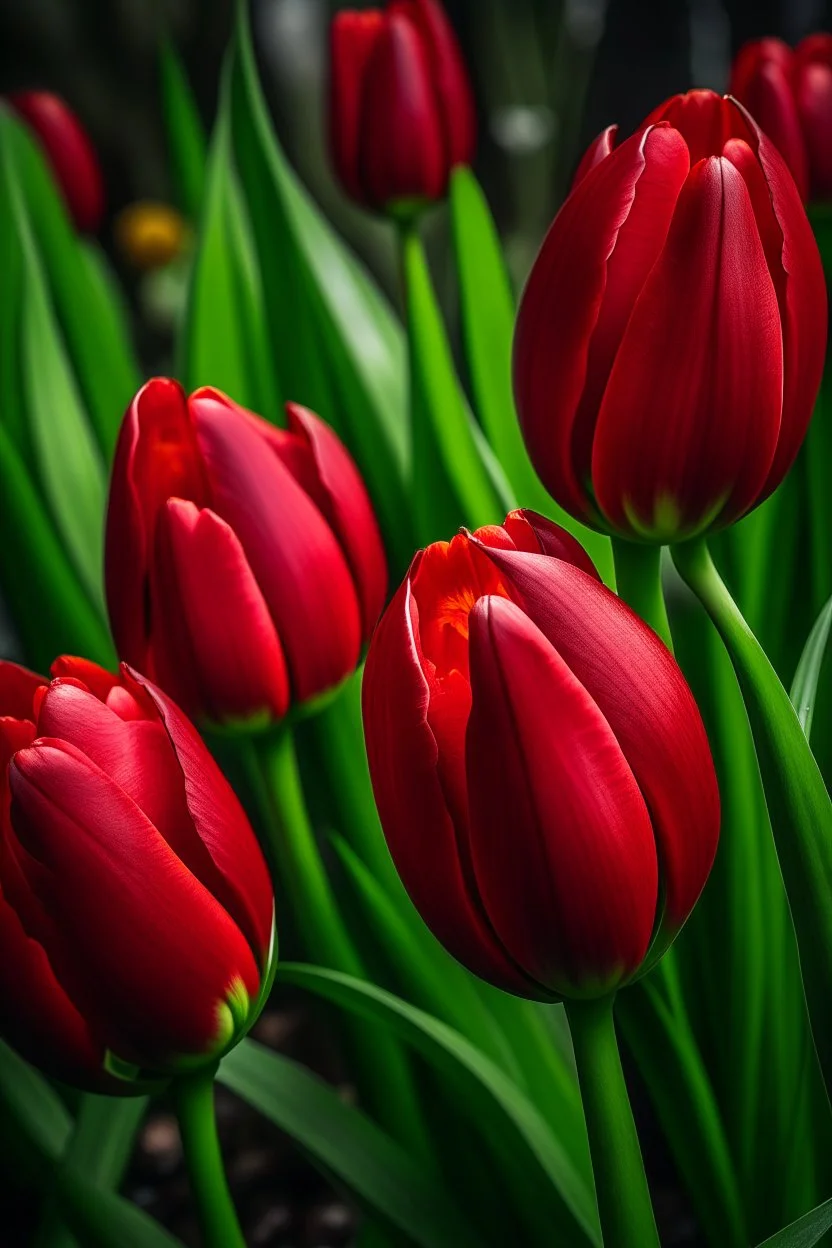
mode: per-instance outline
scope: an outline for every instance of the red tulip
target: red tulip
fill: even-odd
[[[100,227],[104,211],[104,193],[102,176],[96,153],[88,136],[78,120],[59,96],[45,92],[27,91],[13,94],[8,101],[16,112],[35,134],[45,153],[77,229],[82,232],[93,233]]]
[[[385,560],[376,521],[355,465],[333,431],[308,410],[290,403],[288,431],[277,429],[208,387],[187,397],[177,382],[156,378],[142,387],[129,409],[120,434],[111,484],[106,543],[106,585],[111,624],[120,655],[164,687],[192,716],[214,722],[273,721],[284,715],[291,702],[304,702],[337,684],[354,669],[381,609],[386,591]]]
[[[832,35],[822,33],[808,37],[793,50],[779,39],[768,38],[749,42],[739,52],[732,71],[731,91],[747,108],[784,157],[804,198],[823,200],[832,198]]]
[[[217,1059],[250,1027],[261,1005],[274,955],[274,900],[268,873],[255,836],[234,794],[191,724],[161,690],[125,666],[118,678],[86,661],[63,657],[56,662],[51,683],[11,663],[0,663],[0,969],[0,1031],[24,1056],[58,1078],[98,1091],[131,1092],[199,1061]]]
[[[719,801],[714,769],[701,718],[678,666],[655,634],[600,582],[585,552],[567,533],[532,512],[513,512],[503,524],[434,544],[418,554],[379,625],[369,650],[364,681],[364,723],[374,791],[388,845],[406,888],[431,930],[460,962],[498,987],[532,999],[603,994],[630,979],[665,950],[686,919],[708,876],[718,839]]]
[[[826,296],[820,257],[798,193],[783,159],[742,107],[707,90],[674,97],[648,118],[643,129],[617,146],[612,129],[595,142],[579,171],[579,179],[549,230],[522,297],[514,343],[514,386],[524,438],[538,474],[555,499],[574,516],[595,528],[643,540],[678,541],[734,522],[769,495],[785,476],[805,435],[822,374],[826,345]]]
[[[381,210],[406,211],[444,196],[452,167],[472,160],[475,143],[475,111],[462,55],[450,26],[437,0],[392,0],[385,10],[345,11],[336,15],[331,28],[330,144],[336,171],[348,194],[365,206]]]

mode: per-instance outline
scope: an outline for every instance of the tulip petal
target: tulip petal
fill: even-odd
[[[337,174],[348,193],[361,203],[365,198],[360,178],[359,157],[361,98],[367,65],[384,20],[380,10],[370,10],[365,12],[341,11],[334,16],[330,29],[330,78],[329,119],[330,149]]]
[[[282,643],[294,698],[301,702],[339,683],[357,664],[361,645],[360,609],[349,568],[336,538],[318,508],[270,448],[255,421],[215,390],[197,390],[190,400],[200,446],[212,488],[212,509],[229,525],[238,538]]]
[[[89,660],[77,656],[63,655],[55,659],[50,669],[52,677],[74,680],[84,685],[102,702],[106,702],[113,689],[120,685],[119,677]]]
[[[715,855],[719,831],[719,793],[709,744],[695,700],[675,660],[654,632],[614,594],[570,564],[530,554],[491,549],[487,554],[514,589],[526,612],[551,643],[606,717],[636,778],[650,812],[658,847],[664,904],[659,947],[669,944],[693,907],[706,880]]]
[[[407,16],[392,11],[387,17],[373,47],[367,67],[359,120],[360,147],[359,160],[359,179],[370,201],[381,208],[398,200],[435,199],[444,193],[448,170],[439,106],[433,87],[427,49],[419,30]]]
[[[744,118],[733,106],[733,102],[709,89],[695,89],[684,93],[675,95],[654,110],[643,123],[644,127],[655,125],[662,121],[666,121],[683,136],[689,151],[691,168],[705,158],[720,155],[726,142],[733,137],[748,139],[749,135]]]
[[[736,76],[736,87],[732,76],[732,92],[745,106],[784,158],[798,187],[802,200],[806,200],[809,188],[809,172],[806,148],[800,125],[800,121],[789,77],[789,67],[773,59],[765,59],[758,64],[753,74],[743,72],[742,66]]]
[[[589,575],[600,579],[592,561],[578,540],[565,529],[530,509],[517,509],[507,514],[503,525],[487,526],[477,529],[475,535],[479,543],[485,546],[519,550],[562,559],[579,567]]]
[[[111,626],[120,655],[144,669],[153,622],[149,617],[147,579],[154,530],[159,510],[170,496],[188,498],[203,506],[208,504],[207,490],[196,446],[185,394],[179,383],[165,378],[152,378],[138,392],[126,414],[117,442],[108,507],[105,556],[106,593]]]
[[[658,880],[656,849],[649,815],[639,787],[603,714],[554,648],[518,606],[506,599],[486,597],[478,601],[470,615],[470,658],[472,705],[466,740],[473,868],[483,905],[502,943],[529,974],[563,996],[610,992],[639,968],[648,948],[656,915]]]
[[[465,846],[461,857],[457,831],[451,819],[439,775],[437,743],[428,723],[430,695],[418,643],[418,611],[410,590],[410,579],[417,570],[422,556],[417,555],[407,580],[400,587],[376,630],[366,663],[363,686],[363,712],[369,764],[375,797],[387,842],[400,877],[422,917],[450,953],[474,973],[505,990],[526,997],[546,999],[551,995],[540,985],[534,983],[512,963],[491,930],[464,870]]]
[[[523,293],[515,331],[513,362],[514,391],[524,438],[538,475],[557,501],[579,519],[598,525],[600,518],[573,464],[573,434],[581,397],[587,382],[589,346],[607,290],[608,261],[637,198],[639,184],[649,165],[653,174],[663,172],[672,186],[678,181],[680,164],[685,168],[688,154],[678,135],[666,126],[631,137],[586,175],[566,201],[550,228]]]
[[[104,1070],[104,1045],[89,1022],[84,1018],[58,980],[43,947],[28,935],[17,913],[4,897],[0,896],[0,944],[4,950],[0,962],[0,1033],[28,1060],[53,1077],[96,1091],[116,1091]]]
[[[140,696],[144,694],[154,705],[162,721],[180,769],[179,785],[184,787],[184,794],[190,819],[215,868],[215,875],[198,877],[207,883],[246,935],[258,959],[264,960],[269,951],[272,934],[274,903],[272,884],[261,849],[239,801],[193,725],[169,697],[142,675],[124,667],[124,678]],[[224,884],[216,879],[217,872]]]
[[[635,305],[611,373],[598,418],[592,456],[592,478],[598,505],[615,529],[633,529],[657,539],[691,536],[717,520],[724,525],[738,518],[754,503],[771,467],[780,429],[783,357],[778,306],[746,184],[728,158],[710,158],[695,165],[683,189],[666,243]]]
[[[354,578],[362,611],[363,639],[367,642],[383,608],[387,587],[387,571],[381,535],[369,497],[357,467],[341,441],[330,427],[307,408],[289,402],[286,407],[290,428],[303,442],[311,458],[311,471],[301,483],[317,504],[339,541]]]
[[[795,99],[808,155],[812,198],[824,200],[832,196],[832,154],[830,140],[832,133],[832,65],[811,61],[798,67],[795,80]],[[787,152],[782,152],[790,165]],[[776,142],[776,135],[768,135]]]
[[[100,226],[104,210],[104,186],[96,153],[87,134],[76,117],[60,97],[43,91],[26,91],[13,94],[9,102],[36,134],[47,155],[77,229],[82,232],[95,232]]]
[[[200,716],[218,722],[283,718],[289,703],[288,675],[281,644],[261,591],[250,568],[240,542],[233,530],[210,509],[199,510],[193,503],[171,498],[162,509],[156,531],[156,554],[151,573],[151,590],[156,612],[157,639],[154,651],[155,677],[176,699]]]
[[[48,683],[43,677],[18,664],[8,661],[0,661],[0,716],[29,721],[34,719],[34,702],[36,691]]]
[[[586,150],[579,163],[573,178],[571,189],[573,190],[593,168],[615,149],[618,125],[611,125],[601,132]]]
[[[476,114],[466,66],[452,27],[438,0],[393,0],[388,9],[388,14],[401,13],[407,15],[420,31],[428,49],[432,84],[437,95],[443,124],[448,166],[471,163],[474,155],[476,143]]]
[[[143,1065],[161,1068],[181,1055],[209,1053],[225,1038],[223,1006],[241,984],[252,998],[259,989],[259,976],[250,949],[234,921],[204,887],[191,874],[129,796],[82,753],[64,742],[46,738],[16,755],[10,767],[13,827],[31,856],[26,867],[38,895],[56,918],[56,927],[86,967],[88,990],[97,996],[101,1017],[110,1020],[114,1036],[126,1036],[134,1053],[141,1054]]]

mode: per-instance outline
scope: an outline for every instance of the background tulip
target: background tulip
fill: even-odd
[[[795,185],[780,154],[742,107],[707,90],[676,96],[654,112],[639,132],[616,147],[614,130],[605,131],[584,159],[575,187],[550,228],[523,294],[514,341],[514,387],[524,438],[536,470],[554,498],[575,517],[596,528],[642,540],[670,542],[734,522],[773,491],[790,467],[806,432],[822,373],[826,343],[826,294],[818,251]]]
[[[81,659],[58,659],[51,684],[12,663],[0,663],[0,812],[0,931],[4,952],[0,974],[2,1033],[30,1060],[66,1081],[101,1091],[132,1091],[143,1083],[216,1058],[245,1033],[256,1016],[274,955],[274,899],[264,859],[241,807],[192,725],[161,690],[125,667],[118,678]]]
[[[437,0],[393,0],[385,10],[345,11],[335,16],[331,32],[330,141],[335,169],[349,195],[368,207],[395,211],[444,196],[452,167],[472,160],[475,142],[475,113],[469,82],[456,38]]]
[[[62,189],[67,207],[79,231],[93,233],[100,227],[104,211],[104,192],[102,175],[95,151],[88,136],[75,115],[61,98],[48,92],[26,91],[11,95],[8,102],[36,135],[46,153],[57,181]]]
[[[769,38],[749,42],[740,50],[732,70],[730,91],[746,106],[786,160],[804,199],[825,200],[832,197],[832,35],[820,32],[805,39],[793,50],[779,39]]]
[[[534,513],[514,512],[503,524],[432,545],[417,555],[405,580],[384,615],[369,650],[364,682],[364,721],[372,781],[385,835],[402,880],[426,922],[457,959],[495,985],[520,995],[541,998],[602,995],[631,978],[665,949],[686,919],[708,876],[718,838],[719,800],[710,750],[694,699],[670,653],[632,611],[601,584],[580,545],[566,533]]]
[[[288,405],[289,430],[278,430],[212,389],[202,389],[187,398],[177,382],[156,378],[145,385],[129,408],[119,439],[111,486],[106,539],[106,584],[111,623],[120,654],[167,689],[194,716],[216,722],[274,720],[284,715],[291,702],[304,702],[337,684],[354,669],[383,604],[387,576],[380,536],[367,494],[352,460],[332,430],[305,408]]]

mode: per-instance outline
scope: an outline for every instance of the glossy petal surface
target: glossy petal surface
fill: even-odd
[[[381,31],[384,18],[377,9],[364,12],[342,11],[334,16],[330,29],[330,83],[329,106],[330,147],[337,174],[348,193],[360,202],[366,198],[360,175],[360,131],[361,99],[367,66],[376,40]]]

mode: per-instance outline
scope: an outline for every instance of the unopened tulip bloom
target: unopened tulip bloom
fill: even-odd
[[[777,147],[788,164],[804,199],[825,200],[832,198],[832,35],[820,32],[805,39],[793,49],[779,39],[769,38],[748,42],[740,51],[733,66],[730,90],[749,110],[762,129]]]
[[[83,660],[64,658],[55,663],[52,683],[14,664],[0,662],[0,1032],[29,1060],[66,1082],[98,1091],[123,1093],[216,1059],[243,1035],[256,1017],[274,956],[274,898],[263,856],[241,806],[192,725],[168,697],[147,680],[125,667],[117,677]]]
[[[514,341],[514,389],[525,442],[539,476],[557,502],[584,524],[625,537],[658,542],[682,540],[738,520],[772,492],[790,468],[806,432],[822,373],[826,347],[827,299],[819,254],[796,187],[780,153],[741,106],[707,90],[676,96],[654,112],[639,132],[617,145],[614,127],[600,135],[581,164],[577,182],[549,230],[522,297]]]
[[[472,161],[475,143],[475,114],[470,86],[457,40],[438,0],[394,0],[383,10],[342,11],[335,16],[331,29],[330,144],[336,171],[347,193],[366,207],[403,213],[444,196],[453,166]]]
[[[663,952],[684,923],[708,876],[718,839],[719,801],[713,763],[700,715],[677,664],[655,634],[600,582],[585,552],[567,533],[532,512],[513,512],[504,523],[431,545],[419,553],[379,624],[369,651],[364,679],[364,722],[373,788],[387,842],[405,887],[428,926],[457,959],[482,978],[517,995],[542,999],[604,995],[631,979]]]
[[[61,98],[48,92],[24,91],[9,96],[10,105],[36,136],[45,153],[77,229],[82,232],[93,233],[100,227],[104,209],[103,180],[98,160],[90,139],[75,115]]]
[[[238,406],[218,391],[204,388],[187,397],[177,382],[157,377],[142,388],[129,408],[120,434],[112,477],[106,536],[106,588],[111,624],[120,656],[164,687],[192,717],[216,723],[269,723],[283,716],[291,704],[305,702],[337,685],[354,669],[384,602],[387,572],[379,532],[366,491],[350,456],[332,430],[307,409],[288,404],[289,429],[280,430]]]

